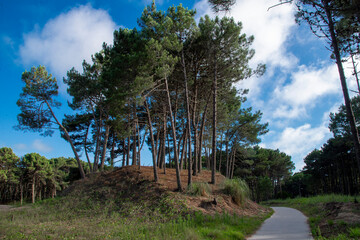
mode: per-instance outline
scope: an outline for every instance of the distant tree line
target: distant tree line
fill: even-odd
[[[46,198],[55,197],[58,191],[61,191],[67,187],[69,183],[80,178],[76,160],[73,158],[67,158],[61,157],[49,159],[36,153],[29,153],[20,158],[14,154],[11,148],[5,147],[0,148],[0,203],[5,203],[19,201],[21,204],[25,201],[30,201],[34,204],[35,200],[40,200]],[[82,161],[83,168],[88,171],[88,165]]]

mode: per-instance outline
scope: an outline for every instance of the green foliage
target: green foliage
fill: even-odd
[[[17,103],[20,108],[21,112],[18,116],[18,120],[19,124],[15,128],[19,130],[28,131],[34,131],[39,132],[46,136],[53,134],[53,125],[51,107],[58,107],[62,105],[53,98],[58,94],[58,87],[56,78],[53,78],[51,74],[49,74],[44,66],[40,66],[36,68],[32,66],[30,72],[25,71],[22,75],[22,80],[25,84],[22,90],[23,90]]]
[[[246,182],[247,181],[245,181],[241,179],[226,179],[224,182],[224,187],[223,185],[224,193],[230,195],[235,203],[238,205],[240,205],[244,204],[245,199],[248,198],[249,194],[249,188]]]
[[[20,159],[13,152],[11,148],[4,147],[0,149],[0,183],[5,182],[9,184],[12,183],[16,183],[19,181],[18,176],[16,165],[17,165]]]
[[[187,187],[187,189],[186,193],[190,195],[199,196],[207,196],[211,194],[212,192],[211,188],[208,183],[200,182],[193,182],[192,184]]]
[[[230,11],[232,6],[236,3],[236,0],[209,0],[210,5],[211,4],[213,11],[217,13],[219,12],[226,11],[224,12]]]

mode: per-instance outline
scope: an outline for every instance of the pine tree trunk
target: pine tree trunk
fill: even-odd
[[[221,134],[220,149],[219,164],[219,168],[218,169],[219,173],[221,173],[221,169],[222,159],[222,154],[223,150],[222,152],[223,138],[223,133]]]
[[[116,137],[113,133],[113,140],[111,145],[110,158],[110,165],[112,169],[114,167],[115,151],[115,147],[116,143],[115,139]]]
[[[187,144],[187,138],[188,140],[187,135],[188,133],[187,128],[184,136],[182,149],[181,153],[180,164],[180,169],[182,170],[184,167],[184,162],[186,159],[185,152]]]
[[[106,128],[104,141],[103,146],[101,160],[100,168],[102,172],[104,169],[105,160],[106,156],[107,144],[109,136],[110,128],[109,124],[108,126],[107,124]]]
[[[130,155],[131,141],[130,136],[126,139],[128,140],[127,143],[128,141],[127,151],[126,162],[126,166],[129,166],[130,162]]]
[[[150,134],[151,143],[152,151],[153,163],[154,181],[157,182],[158,180],[157,168],[156,161],[156,149],[154,139],[152,124],[149,108],[147,103],[145,99],[145,101],[144,103],[146,110],[147,114],[147,118],[149,126]]]
[[[21,207],[23,204],[23,185],[24,184],[20,183],[20,201]]]
[[[132,155],[132,164],[133,166],[136,165],[137,161],[137,156],[136,141],[136,134],[137,136],[136,125],[134,121],[133,128],[133,139],[132,148],[133,146]]]
[[[167,128],[167,121],[166,108],[164,105],[163,125],[163,135],[162,152],[162,164],[164,172],[165,175],[166,173],[166,144]]]
[[[229,142],[227,138],[227,136],[225,142],[226,140],[226,178],[229,178],[229,151],[228,146],[229,148]]]
[[[212,173],[211,178],[211,182],[212,184],[216,184],[215,176],[216,168],[215,170],[216,164],[216,141],[217,133],[216,135],[217,121],[217,69],[216,54],[214,54],[214,70],[213,89],[213,121],[212,146],[212,154],[211,169]]]
[[[229,178],[233,179],[234,169],[235,162],[236,156],[236,148],[234,151],[232,163],[231,172],[231,177]]]
[[[126,153],[125,148],[126,146],[125,139],[123,139],[123,156],[122,163],[122,167],[124,167],[126,163]]]
[[[356,122],[354,116],[348,91],[346,80],[342,63],[336,35],[335,34],[335,30],[331,12],[328,4],[330,0],[322,0],[327,17],[330,35],[331,37],[333,52],[335,56],[339,74],[343,93],[345,104],[347,116],[350,125],[355,152],[358,168],[360,173],[360,147],[358,131],[356,126]]]
[[[136,119],[137,132],[138,140],[138,144],[137,159],[138,164],[139,168],[140,171],[141,165],[141,151],[143,143],[141,145],[140,132],[140,128],[138,119]],[[145,135],[147,134],[145,131]],[[145,137],[144,135],[144,139],[145,141]]]
[[[191,139],[191,125],[190,108],[188,88],[187,79],[187,75],[185,61],[184,55],[184,51],[182,48],[181,55],[181,61],[183,69],[183,73],[185,90],[185,94],[186,114],[187,119],[188,137],[188,185],[191,185],[192,181],[192,155],[191,144],[192,146]]]
[[[209,94],[209,98],[207,99],[206,104],[205,106],[203,115],[200,128],[199,145],[199,161],[198,172],[200,173],[202,169],[202,151],[203,133],[204,133],[206,117],[207,109],[209,103],[209,99],[211,95],[212,94]]]
[[[176,170],[177,188],[178,191],[182,191],[182,187],[181,182],[179,167],[179,161],[177,153],[177,149],[176,132],[175,125],[173,117],[170,95],[168,85],[167,77],[165,75],[165,85],[167,96],[167,101],[169,110],[171,127],[172,131],[173,142],[174,148],[175,168]]]
[[[100,146],[100,137],[102,133],[101,134],[102,124],[102,120],[100,116],[97,132],[96,135],[96,145],[95,150],[94,157],[93,172],[96,172],[98,169],[99,158]]]
[[[35,203],[35,173],[33,174],[32,185],[32,203]]]
[[[44,102],[47,104],[48,108],[50,111],[57,124],[63,131],[65,135],[65,136],[70,144],[76,159],[78,164],[78,169],[79,167],[80,174],[82,178],[85,178],[85,173],[81,164],[81,161],[76,150],[72,141],[67,131],[63,125],[59,122],[54,113],[51,107],[47,101]]]
[[[198,171],[198,163],[199,159],[198,154],[198,123],[196,118],[197,114],[196,115],[197,109],[197,97],[198,93],[197,80],[197,75],[195,74],[194,85],[194,96],[193,115],[193,119],[192,123],[194,134],[194,153],[193,176],[196,176]],[[194,72],[197,73],[197,70]]]
[[[90,123],[87,127],[86,133],[84,139],[84,150],[89,166],[90,172],[93,172],[93,167],[90,160],[87,149],[87,140],[88,134],[90,127]]]

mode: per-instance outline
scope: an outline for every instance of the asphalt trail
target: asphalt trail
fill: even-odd
[[[295,209],[283,207],[271,207],[275,212],[271,217],[267,219],[258,231],[252,236],[247,240],[304,240],[313,239],[311,235],[309,226],[307,222],[307,218],[299,211]]]

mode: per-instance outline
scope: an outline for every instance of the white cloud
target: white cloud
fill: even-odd
[[[303,105],[308,104],[312,102],[317,98],[322,96],[326,94],[330,94],[339,92],[339,82],[337,74],[337,70],[336,65],[330,65],[330,66],[318,69],[315,69],[311,67],[303,66],[305,65],[299,67],[299,71],[293,73],[291,77],[292,81],[290,84],[281,87],[276,89],[275,92],[276,97],[285,100],[291,104],[298,105]]]
[[[48,21],[41,30],[36,26],[34,31],[24,35],[24,44],[19,48],[21,60],[25,65],[30,65],[39,64],[44,65],[50,69],[53,74],[60,77],[65,76],[67,71],[74,67],[80,71],[83,59],[90,61],[91,55],[100,50],[103,42],[111,43],[116,25],[106,11],[92,8],[90,5],[85,5],[74,8],[67,12],[61,14],[55,18]]]
[[[39,139],[35,139],[32,144],[32,147],[37,151],[41,152],[45,152],[47,153],[52,151],[52,148],[46,144],[41,140]]]
[[[305,65],[299,67],[298,71],[292,73],[290,78],[291,80],[289,84],[276,86],[272,96],[271,105],[275,106],[272,117],[275,118],[297,118],[306,116],[308,110],[316,106],[317,101],[322,97],[340,93],[340,84],[338,78],[337,69],[336,65],[332,64],[321,68],[316,68],[304,66]]]
[[[322,125],[318,127],[312,128],[310,124],[305,124],[296,128],[290,127],[285,128],[281,133],[278,140],[272,143],[273,147],[279,148],[286,153],[290,155],[296,154],[303,153],[317,145],[323,141],[325,137],[329,132],[328,128],[326,126]]]

